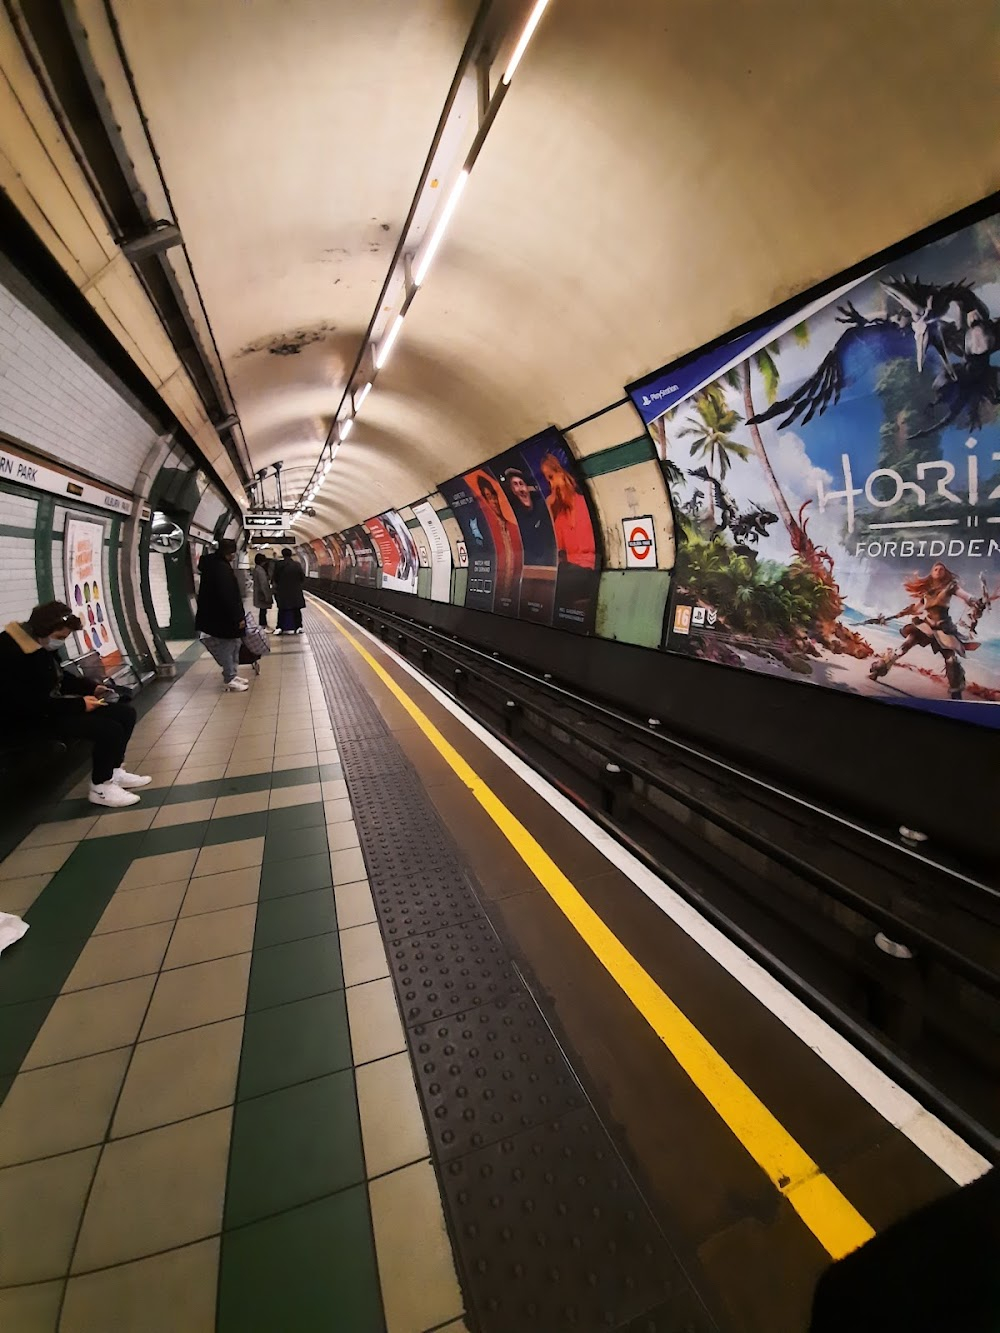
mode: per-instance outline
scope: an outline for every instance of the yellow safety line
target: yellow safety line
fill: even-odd
[[[589,948],[664,1044],[679,1065],[833,1258],[841,1258],[874,1236],[874,1230],[773,1115],[633,957],[535,839],[360,642],[322,607],[316,606],[357,651],[397,699],[502,832]]]

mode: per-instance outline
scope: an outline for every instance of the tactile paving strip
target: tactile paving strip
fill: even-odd
[[[554,1036],[483,910],[473,883],[420,780],[385,725],[336,635],[326,635],[313,647],[330,709],[439,1172],[472,1329],[479,1333],[701,1333],[714,1327],[589,1102]]]
[[[415,1064],[433,1135],[442,1160],[476,1149],[586,1105],[580,1087],[532,999],[523,993],[414,1028],[412,1034]]]

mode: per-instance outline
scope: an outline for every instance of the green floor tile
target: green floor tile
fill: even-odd
[[[209,821],[206,820],[148,830],[144,836],[139,854],[143,857],[200,847],[210,826]]]
[[[233,842],[265,836],[268,828],[268,811],[260,811],[214,818],[210,821],[204,840],[205,846],[228,842]]]
[[[181,784],[175,784],[166,790],[162,799],[162,804],[168,805],[209,798],[225,794],[221,789],[224,779]]]
[[[263,865],[260,884],[260,899],[265,899],[310,891],[332,885],[330,858],[328,852],[312,856],[292,857],[286,860],[267,863]]]
[[[366,1190],[362,1185],[222,1236],[217,1333],[277,1333],[278,1329],[296,1333],[385,1333]]]
[[[251,965],[247,1013],[341,988],[343,984],[338,935],[333,933],[255,950]]]
[[[226,1229],[250,1223],[353,1185],[365,1179],[353,1070],[345,1070],[235,1104],[224,1222]]]
[[[310,765],[297,768],[282,770],[274,770],[271,775],[271,787],[278,788],[304,784],[319,781],[319,765]]]
[[[271,810],[268,815],[267,831],[269,836],[273,833],[319,826],[325,823],[325,808],[322,800],[302,805]]]
[[[239,1099],[253,1097],[351,1067],[352,1057],[344,991],[336,991],[246,1015],[239,1079]]]
[[[332,762],[320,765],[320,780],[325,781],[343,779],[344,774],[341,763]]]
[[[30,929],[27,935],[4,951],[0,976],[0,1005],[47,997],[56,998],[81,952],[82,943],[71,934],[52,939]],[[0,1025],[4,1019],[0,1010]]]
[[[259,902],[254,940],[255,949],[315,936],[337,930],[337,923],[334,897],[331,887],[313,891],[269,899]]]
[[[0,1005],[0,1074],[16,1074],[33,1043],[42,1024],[50,1011],[53,1001],[51,997],[19,1004]]]
[[[329,851],[325,823],[314,827],[272,830],[268,827],[264,850],[264,863],[322,854]]]

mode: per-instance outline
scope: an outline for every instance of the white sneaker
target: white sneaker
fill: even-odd
[[[304,629],[302,628],[298,628],[293,632],[297,635],[300,635],[304,633]]]
[[[114,782],[108,782],[101,784],[91,785],[88,798],[90,802],[96,805],[112,808],[131,806],[139,802],[139,797],[131,792],[125,790]]]
[[[281,628],[276,628],[273,632],[275,637],[280,636],[285,632]]]
[[[224,682],[223,687],[224,691],[237,692],[242,692],[250,689],[247,681],[238,676],[228,682]]]
[[[133,774],[121,767],[114,770],[112,781],[117,786],[128,790],[148,786],[152,781],[152,777]]]

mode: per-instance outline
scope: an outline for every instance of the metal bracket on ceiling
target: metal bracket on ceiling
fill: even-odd
[[[493,53],[487,46],[477,56],[476,65],[477,84],[478,126],[482,127],[486,119],[491,99],[490,86],[490,72],[493,61]]]
[[[164,252],[183,243],[183,238],[177,226],[164,220],[159,220],[145,233],[122,240],[120,247],[122,252],[133,264]]]

